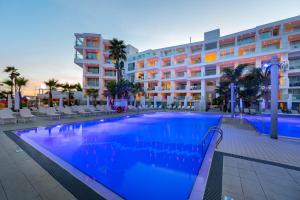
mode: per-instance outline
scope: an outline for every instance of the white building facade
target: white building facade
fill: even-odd
[[[125,77],[132,81],[141,83],[146,91],[146,99],[153,100],[154,97],[160,101],[167,101],[169,98],[176,102],[182,102],[187,99],[190,103],[201,101],[203,105],[211,104],[213,100],[217,95],[215,89],[219,82],[222,75],[222,71],[226,68],[234,68],[241,64],[248,64],[248,67],[260,67],[269,62],[272,56],[276,55],[283,62],[288,63],[288,68],[280,71],[280,82],[279,101],[282,107],[289,97],[293,100],[293,109],[299,109],[300,95],[300,16],[291,18],[255,27],[255,28],[224,36],[220,36],[220,30],[218,29],[204,33],[204,41],[195,42],[176,46],[144,51],[139,53],[134,47],[128,52],[125,70]],[[115,79],[115,73],[113,65],[108,58],[108,49],[109,41],[101,39],[101,35],[92,34],[99,38],[99,45],[95,47],[90,43],[89,35],[83,34],[75,34],[76,38],[76,50],[75,63],[83,67],[83,84],[85,88],[95,87],[102,93],[105,89],[105,81]]]

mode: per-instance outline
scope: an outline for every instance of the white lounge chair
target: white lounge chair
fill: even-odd
[[[84,107],[80,106],[78,106],[76,112],[79,114],[86,116],[93,114],[92,113],[88,111],[86,111]]]
[[[173,105],[172,109],[176,109],[178,107],[175,105]]]
[[[46,115],[47,109],[48,108],[43,107],[39,107],[37,113],[40,115]]]
[[[85,110],[89,112],[91,112],[91,114],[95,114],[95,115],[103,113],[101,112],[103,111],[95,110],[97,109],[93,106],[89,106],[88,108],[87,106]]]
[[[77,114],[76,113],[72,111],[70,107],[66,106],[67,107],[63,107],[61,111],[62,114],[68,116],[73,117],[71,116],[76,116]]]
[[[17,121],[16,117],[13,116],[13,112],[10,110],[12,112],[10,112],[6,109],[2,110],[0,110],[0,120],[1,124],[9,123],[11,122],[16,123]]]
[[[248,109],[250,110],[250,114],[255,115],[256,113],[256,109]]]
[[[30,110],[27,108],[22,108],[24,109],[20,109],[19,114],[20,114],[20,118],[18,119],[23,120],[24,124],[26,121],[27,120],[31,120],[35,119],[36,116],[32,114]]]
[[[51,119],[56,118],[60,119],[61,115],[58,113],[57,112],[55,108],[53,107],[48,107],[50,108],[46,108],[46,115]]]
[[[167,107],[168,109],[172,109],[172,105],[168,104]]]
[[[296,110],[291,110],[291,113],[294,114],[298,114],[300,113]]]

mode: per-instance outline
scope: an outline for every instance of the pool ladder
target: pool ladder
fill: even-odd
[[[219,134],[220,135],[217,140],[216,143],[216,148],[218,148],[218,146],[222,140],[223,138],[223,131],[220,127],[216,126],[213,126],[209,128],[206,132],[202,140],[202,148],[204,147],[205,143],[205,142],[207,138],[211,133],[215,133],[215,132]]]

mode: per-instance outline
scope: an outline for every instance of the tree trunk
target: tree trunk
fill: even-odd
[[[68,95],[68,106],[71,106],[71,92],[69,90]]]
[[[22,99],[21,88],[19,88],[19,96],[20,100],[19,105],[20,109],[22,109]]]
[[[52,96],[52,92],[53,91],[49,90],[49,101],[48,99],[49,103],[49,107],[53,107],[53,101]]]

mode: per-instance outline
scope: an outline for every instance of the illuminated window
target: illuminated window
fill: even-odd
[[[216,54],[217,56],[216,52],[212,52],[210,53],[206,53],[205,56],[205,62],[211,62],[216,61]]]

